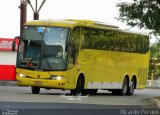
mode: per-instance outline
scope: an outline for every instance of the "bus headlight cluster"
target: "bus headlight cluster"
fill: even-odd
[[[54,80],[62,80],[66,78],[63,76],[51,75],[51,78]]]

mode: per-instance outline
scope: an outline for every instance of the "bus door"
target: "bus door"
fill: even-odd
[[[80,41],[80,31],[81,31],[80,27],[77,27],[73,29],[71,33],[71,38],[70,36],[69,40],[67,44],[68,56],[68,81],[71,85],[68,87],[73,87],[73,85],[75,85],[77,81],[76,82],[77,74],[77,67],[79,66],[76,66],[79,53]]]

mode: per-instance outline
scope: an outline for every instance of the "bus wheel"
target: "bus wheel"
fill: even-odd
[[[79,77],[77,81],[76,89],[72,90],[71,89],[71,94],[74,95],[81,95],[84,88],[84,79],[81,77]]]
[[[37,87],[32,86],[31,89],[33,94],[39,94],[40,93],[40,89],[41,88]]]
[[[134,94],[135,83],[133,79],[132,79],[129,86],[128,87],[127,95],[131,95],[130,96]]]
[[[127,94],[129,83],[128,85],[128,81],[126,77],[125,76],[125,80],[124,78],[122,89],[120,90],[120,94],[123,96]]]

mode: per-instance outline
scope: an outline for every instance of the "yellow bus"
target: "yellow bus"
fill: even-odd
[[[17,58],[16,78],[18,86],[31,86],[31,90],[33,94],[40,94],[40,88],[51,89],[55,89],[70,90],[72,94],[80,94],[87,93],[92,94],[96,93],[98,89],[107,90],[112,91],[113,94],[124,95],[133,95],[135,89],[140,89],[145,87],[148,75],[149,57],[149,37],[146,35],[121,30],[118,27],[88,20],[44,20],[32,21],[28,22],[24,25],[24,29],[23,33],[19,47]]]

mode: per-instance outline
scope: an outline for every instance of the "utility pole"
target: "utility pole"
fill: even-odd
[[[27,0],[27,1],[31,8],[34,13],[33,18],[35,20],[39,20],[39,13],[41,9],[46,1],[47,0],[43,0],[39,8],[38,7],[38,0],[35,0],[35,9],[34,9],[32,4],[31,4],[30,0]]]
[[[36,20],[40,19],[39,18],[39,13],[41,9],[46,1],[47,0],[43,0],[39,8],[38,7],[38,0],[35,0],[35,10],[33,7],[30,0],[20,0],[20,7],[19,5],[20,11],[20,37],[22,35],[23,27],[23,26],[27,19],[27,4],[29,4],[34,13],[33,19]]]
[[[20,0],[20,2],[21,2],[19,7],[20,9],[20,35],[22,35],[23,26],[26,21],[27,17],[27,0]]]

